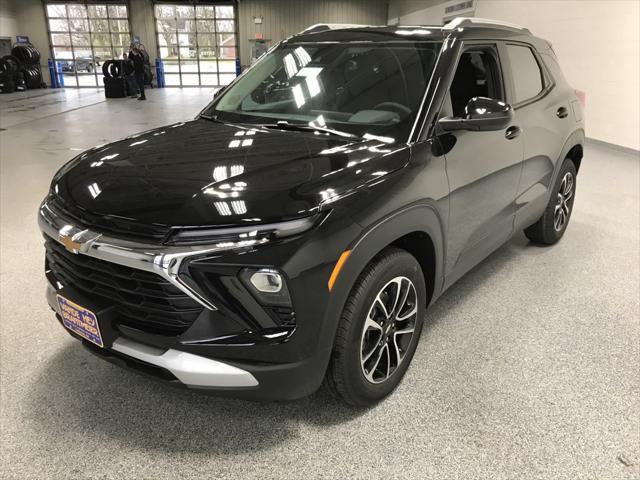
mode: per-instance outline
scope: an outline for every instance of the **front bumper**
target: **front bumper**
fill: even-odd
[[[122,367],[174,386],[197,390],[204,393],[263,401],[268,400],[294,400],[311,394],[318,388],[323,376],[328,352],[318,352],[313,356],[297,362],[273,364],[219,360],[171,348],[160,348],[134,340],[114,330],[109,322],[101,323],[103,334],[111,338],[109,347],[101,348],[65,328],[70,335],[81,342],[90,352],[103,359]],[[66,288],[62,290],[57,289],[55,285],[48,283],[46,291],[47,301],[62,325],[57,297],[59,293],[77,298],[75,293]]]
[[[72,259],[94,259],[158,275],[202,306],[202,313],[188,330],[180,334],[160,335],[123,325],[121,317],[107,294],[96,298],[75,281],[60,277],[51,269],[47,269],[47,300],[61,322],[57,295],[63,296],[95,313],[106,340],[102,349],[68,331],[92,352],[109,361],[179,386],[225,395],[262,400],[297,399],[313,393],[321,384],[330,355],[338,314],[326,311],[328,291],[325,287],[332,264],[324,258],[327,243],[302,239],[277,242],[243,250],[241,255],[228,246],[184,247],[150,245],[109,236],[81,227],[71,219],[48,209],[46,201],[40,209],[39,224],[48,242],[65,247]],[[266,316],[261,320],[253,316],[253,327],[243,322],[243,313],[233,306],[228,293],[235,288],[234,301],[240,301],[249,314],[259,313],[254,299],[240,297],[238,284],[232,282],[234,273],[219,273],[217,269],[236,269],[239,261],[247,262],[241,265],[277,266],[287,276],[297,323],[294,329],[273,323]],[[198,271],[214,275],[232,275],[219,278],[229,289],[212,298],[210,289],[201,297],[192,276],[186,276],[187,283],[182,283],[180,267],[190,268],[195,259],[198,264]],[[209,262],[207,254],[215,253],[215,258]]]

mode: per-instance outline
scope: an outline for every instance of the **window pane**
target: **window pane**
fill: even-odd
[[[234,21],[228,20],[220,20],[218,21],[217,22],[217,30],[220,32],[234,32]]]
[[[129,25],[127,20],[111,20],[110,23],[112,32],[129,32]]]
[[[115,46],[127,46],[131,43],[130,42],[131,39],[129,34],[112,34],[112,44]]]
[[[90,19],[89,22],[90,28],[93,34],[94,33],[105,33],[109,32],[109,25],[107,20],[103,19]]]
[[[233,18],[234,16],[233,6],[216,6],[215,9],[217,18]]]
[[[123,54],[126,53],[128,54],[130,48],[130,44],[125,44],[127,45],[117,46],[113,46],[113,58],[118,58],[118,59],[122,58]]]
[[[93,49],[96,62],[100,64],[106,60],[111,59],[117,57],[117,55],[114,55],[111,48],[101,47],[97,47]]]
[[[213,20],[198,20],[197,22],[197,26],[198,32],[215,32],[215,21]]]
[[[81,32],[88,32],[89,30],[88,20],[87,19],[79,18],[70,18],[69,21],[70,30],[72,31]]]
[[[54,32],[55,31],[68,31],[69,29],[68,21],[67,20],[57,19],[52,19],[50,20],[49,21],[49,25],[50,31]]]
[[[179,18],[194,18],[195,16],[195,11],[194,7],[190,6],[176,6],[176,17]]]
[[[79,18],[83,18],[87,16],[86,6],[82,5],[77,5],[69,4],[68,7],[68,13],[69,17]]]
[[[176,74],[172,74],[166,75],[165,73],[165,85],[170,86],[180,86],[180,76]]]
[[[176,31],[176,23],[175,19],[159,19],[157,22],[157,30],[159,33],[168,32],[172,32],[172,33]]]
[[[216,73],[218,69],[216,60],[206,59],[204,59],[200,58],[200,70],[201,72],[210,73]],[[201,54],[202,56],[202,51]]]
[[[196,35],[194,34],[179,33],[177,36],[178,40],[178,44],[181,46],[193,46],[195,49],[196,41]]]
[[[177,30],[180,32],[195,32],[195,22],[194,20],[182,19],[178,19],[177,22]]]
[[[90,37],[88,33],[73,33],[71,34],[72,44],[75,46],[89,46],[90,44]]]
[[[106,5],[89,5],[88,8],[88,16],[91,18],[106,18],[107,16],[107,9]]]
[[[70,46],[71,44],[70,38],[69,34],[51,34],[51,41],[53,45],[60,46]]]
[[[217,41],[219,47],[235,47],[236,41],[235,43],[236,38],[235,34],[231,33],[226,33],[222,34],[218,34]]]
[[[160,33],[158,36],[158,42],[160,46],[175,45],[177,45],[177,34],[173,33]]]
[[[201,85],[210,86],[217,86],[218,84],[218,80],[217,75],[213,74],[204,74],[202,75],[201,76]]]
[[[47,14],[49,18],[63,18],[67,17],[66,9],[65,5],[47,5]]]
[[[193,59],[195,60],[181,60],[180,63],[181,72],[183,73],[188,72],[198,72],[198,65],[197,60]]]
[[[92,37],[92,42],[94,46],[100,46],[104,47],[111,46],[111,42],[109,34],[104,34],[100,33],[102,34],[93,34]]]
[[[123,5],[109,5],[108,8],[108,14],[110,18],[127,18],[127,7]]]
[[[220,79],[220,85],[227,85],[233,81],[236,77],[236,75],[234,74],[221,74],[219,75]]]
[[[171,6],[156,5],[155,10],[156,18],[160,19],[175,18],[175,13],[174,8],[175,7]]]
[[[193,74],[184,74],[184,73],[181,75],[182,79],[182,85],[185,86],[198,86],[199,84],[199,76],[197,73]]]
[[[530,48],[522,46],[512,45],[507,45],[507,49],[513,75],[515,95],[515,103],[517,103],[534,97],[543,90],[542,72]]]
[[[196,6],[196,17],[199,18],[213,18],[214,16],[214,7],[212,6]]]
[[[235,58],[233,59],[219,59],[218,62],[218,67],[220,72],[224,72],[233,73],[235,74]]]
[[[53,52],[54,56],[57,60],[64,59],[69,59],[69,60],[73,58],[73,53],[71,47],[53,47]]]
[[[178,61],[176,60],[169,60],[163,59],[164,68],[165,74],[168,73],[177,73],[179,72],[179,68]]]
[[[210,47],[212,48],[216,46],[215,38],[215,34],[198,34],[198,44],[200,48],[206,47]]]

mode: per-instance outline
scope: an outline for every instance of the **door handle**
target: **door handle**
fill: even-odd
[[[510,140],[515,138],[519,136],[521,134],[522,130],[520,127],[516,126],[512,126],[507,129],[505,133],[505,137]]]
[[[557,117],[562,119],[567,117],[569,114],[569,112],[567,108],[565,107],[559,107],[556,113]]]

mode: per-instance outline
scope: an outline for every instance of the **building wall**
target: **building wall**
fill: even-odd
[[[640,2],[633,0],[585,0],[578,2],[571,0],[476,0],[475,16],[502,20],[526,26],[536,35],[546,39],[552,43],[568,80],[573,87],[586,92],[586,107],[587,135],[592,138],[633,149],[640,150],[640,75],[640,36],[638,26],[640,15]],[[400,16],[390,17],[388,23],[417,24],[440,24],[444,13],[444,2],[421,9],[401,12]],[[395,3],[407,4],[407,0],[391,0],[390,13],[398,11]]]
[[[256,33],[260,33],[264,39],[270,40],[272,45],[295,33],[299,32],[312,25],[320,23],[349,23],[375,25],[385,25],[387,21],[387,0],[239,0],[239,30],[240,56],[242,65],[247,65],[250,61],[250,39],[254,39]],[[262,24],[254,24],[254,17],[262,17]]]
[[[9,5],[15,16],[15,21],[16,35],[25,35],[29,37],[30,41],[39,51],[41,55],[40,63],[44,81],[50,86],[50,79],[47,60],[50,56],[50,49],[45,16],[43,5],[41,0],[9,0]]]
[[[0,0],[0,37],[10,37],[15,42],[15,36],[18,34],[17,29],[17,22],[14,10],[13,9],[13,4],[8,1],[10,0]]]

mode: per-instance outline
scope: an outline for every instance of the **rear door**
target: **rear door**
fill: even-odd
[[[449,206],[450,212],[447,245],[446,274],[446,287],[454,282],[468,270],[507,240],[512,233],[515,210],[515,201],[521,173],[523,154],[522,138],[517,115],[514,122],[505,129],[496,131],[460,131],[441,133],[438,137],[445,150],[446,167],[450,188]],[[460,54],[455,75],[451,83],[441,116],[464,117],[464,108],[469,99],[476,96],[488,97],[506,101],[506,85],[497,44],[481,44],[465,45]]]
[[[523,130],[522,137],[524,153],[522,177],[517,195],[515,224],[515,228],[525,228],[539,219],[548,202],[554,169],[566,139],[575,127],[575,121],[569,100],[571,92],[565,82],[560,81],[556,84],[551,72],[545,65],[539,52],[529,44],[517,42],[506,42],[500,46],[504,68],[511,82],[509,90],[509,103],[513,106],[518,123]]]

